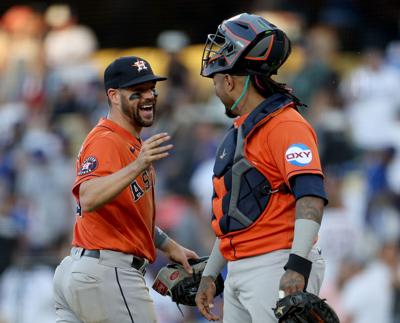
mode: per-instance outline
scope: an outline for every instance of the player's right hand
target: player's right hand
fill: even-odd
[[[152,162],[166,157],[169,155],[168,151],[173,148],[173,144],[164,145],[166,146],[161,146],[161,145],[172,138],[166,133],[160,133],[155,135],[154,135],[143,142],[140,152],[136,160],[139,166],[142,170],[146,169],[150,166]]]
[[[288,295],[303,291],[305,286],[305,281],[304,276],[297,272],[289,269],[287,269],[284,274],[281,278],[279,286],[279,290],[283,291],[286,295]]]
[[[200,283],[195,299],[196,304],[200,312],[207,320],[212,321],[218,321],[219,317],[212,313],[211,310],[214,307],[213,302],[216,291],[216,287],[213,278],[210,276],[203,276]]]

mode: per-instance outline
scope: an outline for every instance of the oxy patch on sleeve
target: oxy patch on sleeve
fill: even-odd
[[[313,156],[312,152],[310,148],[304,144],[300,143],[295,143],[297,144],[293,144],[287,149],[285,153],[285,157],[286,161],[295,166],[305,166],[311,163]]]
[[[97,159],[93,156],[89,156],[91,157],[86,158],[82,164],[78,173],[78,176],[80,176],[88,174],[92,172],[98,167],[98,163]]]

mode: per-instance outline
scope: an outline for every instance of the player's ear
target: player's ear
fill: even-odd
[[[228,93],[233,91],[233,90],[235,86],[235,81],[236,81],[232,75],[226,74],[224,76],[224,85],[225,89]]]
[[[244,85],[245,85],[246,77],[244,76],[240,76],[225,74],[224,77],[224,83],[225,89],[228,94],[240,95],[242,93]]]
[[[111,88],[107,90],[107,95],[109,100],[111,104],[119,104],[120,100],[119,92],[118,89],[115,89]]]

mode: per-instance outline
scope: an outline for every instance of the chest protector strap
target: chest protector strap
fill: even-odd
[[[231,195],[228,212],[228,216],[229,216],[235,219],[245,227],[249,226],[254,222],[248,218],[248,217],[241,212],[237,206],[238,204],[240,189],[240,185],[243,177],[245,173],[253,167],[248,160],[244,157],[244,145],[243,130],[241,126],[238,129],[237,141],[232,170],[232,180]]]
[[[258,219],[267,207],[271,194],[284,190],[281,188],[272,191],[270,183],[266,177],[254,166],[246,159],[245,154],[246,140],[251,134],[254,129],[268,121],[268,117],[274,112],[290,104],[291,100],[287,97],[280,94],[276,94],[265,101],[250,114],[242,125],[236,131],[232,128],[223,141],[220,146],[217,154],[221,158],[217,158],[214,167],[214,177],[223,178],[227,193],[223,196],[217,196],[214,190],[214,198],[222,198],[222,217],[217,219],[214,211],[213,218],[218,221],[221,232],[225,234],[247,228]],[[221,157],[225,156],[225,152],[228,152],[226,159]],[[235,150],[231,149],[233,143]]]

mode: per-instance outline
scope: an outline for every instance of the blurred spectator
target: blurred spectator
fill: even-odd
[[[323,23],[333,27],[336,31],[343,47],[347,50],[357,50],[360,45],[360,26],[363,24],[362,19],[362,15],[356,1],[352,0],[329,0],[325,1],[318,16],[318,20]]]
[[[9,185],[7,183],[1,176],[0,179],[0,255],[1,253],[0,262],[0,277],[4,270],[9,267],[12,262],[13,257],[16,249],[18,245],[18,238],[19,230],[15,215],[15,211],[16,207],[15,197],[10,191]]]
[[[190,191],[189,182],[192,174],[199,164],[215,155],[217,144],[218,135],[220,132],[218,125],[212,124],[208,122],[201,122],[200,120],[196,123],[192,123],[194,120],[186,125],[181,125],[177,130],[173,138],[174,144],[174,154],[164,161],[160,167],[163,171],[163,184],[168,190],[172,190],[176,193],[185,195]]]
[[[159,35],[157,41],[157,45],[168,54],[168,60],[166,70],[166,75],[168,78],[168,82],[166,82],[164,91],[165,95],[160,97],[159,122],[164,129],[176,130],[171,128],[171,116],[178,114],[193,102],[195,91],[190,72],[183,62],[181,55],[182,50],[189,45],[189,37],[185,32],[177,30],[166,30]]]
[[[29,208],[28,224],[26,233],[29,244],[36,249],[44,248],[55,242],[59,237],[69,230],[72,223],[74,211],[73,208],[73,201],[70,191],[73,180],[74,168],[70,160],[65,154],[63,143],[60,137],[46,129],[46,124],[29,128],[23,139],[22,145],[25,152],[26,159],[19,170],[16,180],[16,192],[28,202]]]
[[[396,136],[396,130],[399,126],[400,92],[400,73],[394,68],[385,64],[382,50],[378,48],[366,48],[363,52],[363,60],[362,65],[353,71],[348,78],[343,81],[341,88],[343,94],[346,100],[346,105],[347,117],[351,125],[353,140],[357,146],[367,150],[381,149],[390,145],[399,146],[400,138]],[[379,131],[372,131],[375,129],[379,129]]]
[[[190,180],[190,189],[196,197],[200,204],[201,212],[205,219],[209,221],[211,217],[212,203],[212,197],[213,193],[212,184],[213,169],[215,161],[215,158],[209,158],[198,165],[198,166],[194,171]]]
[[[37,322],[46,323],[55,322],[56,318],[54,309],[53,288],[53,280],[55,265],[59,262],[59,257],[64,255],[66,246],[69,248],[69,244],[70,238],[65,235],[61,235],[46,249],[39,252],[31,252],[28,244],[20,248],[14,259],[14,263],[0,278],[0,323],[3,316],[6,323],[20,323]]]
[[[322,165],[326,167],[332,166],[336,167],[349,168],[357,153],[352,141],[350,129],[350,125],[346,117],[342,101],[337,90],[338,80],[337,75],[332,75],[325,85],[320,85],[320,89],[316,90],[311,98],[310,107],[307,115],[310,121],[315,127],[318,137],[320,148],[320,153]]]
[[[357,274],[364,268],[365,264],[363,260],[358,257],[349,257],[344,259],[338,264],[338,268],[337,275],[334,281],[328,281],[324,282],[323,286],[320,292],[320,297],[326,298],[327,302],[334,308],[339,318],[342,323],[345,315],[342,303],[341,295],[343,288],[348,281]]]
[[[390,189],[388,181],[388,176],[387,171],[388,167],[395,157],[396,151],[394,147],[386,147],[378,151],[375,151],[368,156],[371,157],[366,159],[367,163],[366,176],[367,174],[368,196],[370,200],[377,195],[390,193]]]
[[[6,323],[29,323],[33,322],[50,323],[54,323],[56,318],[53,306],[53,298],[52,279],[54,274],[53,269],[43,264],[35,264],[28,266],[15,266],[7,270],[2,277],[0,284],[0,313],[2,313]]]
[[[0,95],[0,99],[11,101],[25,100],[31,107],[40,108],[43,101],[43,89],[44,73],[43,48],[42,39],[45,32],[42,14],[29,6],[15,5],[6,11],[1,20],[2,27],[7,34],[6,39],[2,38],[7,50],[3,64],[0,68],[1,73],[0,78],[1,85]]]
[[[400,214],[399,195],[392,190],[388,182],[388,167],[393,160],[396,152],[393,147],[388,147],[378,151],[371,152],[365,159],[366,161],[366,176],[367,194],[366,217],[366,223],[370,229],[379,237],[386,235],[391,234],[392,236],[399,233],[398,230],[400,226]]]
[[[323,86],[327,85],[332,79],[332,75],[335,75],[335,72],[331,66],[333,58],[337,55],[338,47],[339,46],[337,36],[333,29],[322,25],[311,28],[304,36],[304,49],[305,63],[297,74],[293,78],[291,84],[296,90],[296,94],[306,105],[310,104],[313,95]]]
[[[179,52],[169,52],[170,58],[168,64],[167,74],[169,82],[166,90],[168,103],[173,107],[176,108],[177,105],[187,104],[193,101],[194,93],[194,88],[190,76],[189,71],[182,61],[179,56]]]
[[[46,62],[48,69],[47,91],[48,97],[53,106],[54,114],[60,114],[78,112],[80,111],[84,113],[93,111],[98,103],[98,93],[100,85],[99,78],[99,73],[91,58],[97,48],[97,38],[93,31],[86,26],[79,24],[76,16],[69,5],[65,4],[55,4],[48,7],[45,13],[45,19],[50,29],[47,34],[44,40],[44,47]]]
[[[387,47],[386,52],[387,62],[389,66],[393,66],[395,68],[399,71],[400,71],[400,40],[394,40],[389,43]]]
[[[88,60],[97,48],[97,40],[95,34],[88,27],[78,24],[76,16],[69,5],[65,4],[55,4],[48,7],[45,14],[45,19],[50,28],[44,40],[44,45],[47,65],[52,68],[74,65],[78,65]]]
[[[189,193],[185,194],[174,194],[171,188],[168,193],[159,199],[159,203],[157,207],[157,215],[156,224],[169,235],[179,239],[190,249],[196,251],[199,255],[203,255],[210,251],[208,241],[209,240],[203,238],[209,235],[209,229],[203,218],[200,217],[197,202]]]
[[[398,271],[399,269],[399,260],[398,241],[389,240],[383,241],[376,259],[371,262],[366,268],[346,282],[341,295],[341,301],[344,313],[343,323],[391,323],[394,312],[394,283],[398,285],[399,279]]]
[[[326,169],[325,189],[329,198],[329,203],[324,211],[324,216],[321,224],[320,233],[320,237],[318,243],[326,260],[326,266],[325,279],[328,284],[332,284],[336,280],[340,263],[345,259],[354,256],[357,252],[356,248],[359,240],[361,239],[362,227],[358,226],[356,221],[352,217],[349,207],[345,205],[343,188],[345,184],[344,174]]]
[[[25,202],[16,192],[15,182],[18,172],[18,167],[23,154],[22,147],[22,139],[25,127],[24,120],[26,108],[24,104],[9,104],[0,106],[0,127],[1,131],[0,150],[0,255],[0,274],[11,265],[16,251],[19,246],[20,238],[26,228],[27,210]]]

